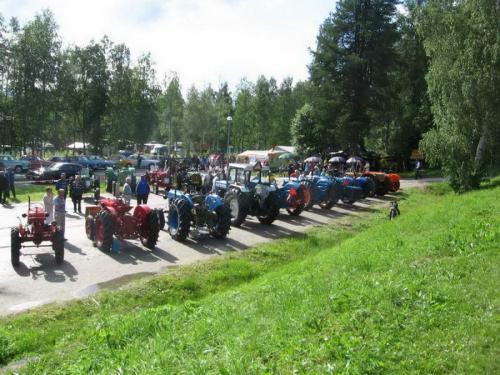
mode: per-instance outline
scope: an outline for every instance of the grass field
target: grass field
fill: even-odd
[[[35,355],[39,357],[22,370],[31,373],[223,373],[453,373],[472,374],[499,373],[499,297],[500,188],[496,179],[487,188],[460,196],[452,194],[445,185],[434,185],[423,191],[412,191],[400,205],[402,216],[391,222],[386,219],[386,213],[375,213],[353,222],[344,221],[314,230],[303,236],[278,241],[247,251],[178,270],[141,283],[123,291],[108,292],[96,297],[62,306],[53,306],[0,320],[0,359],[2,363]]]
[[[23,203],[28,202],[28,196],[32,201],[41,202],[45,193],[45,189],[48,187],[52,187],[54,196],[55,196],[55,189],[54,185],[25,185],[21,186],[16,186],[16,200],[10,199],[9,198],[9,202],[18,203]],[[101,192],[105,188],[105,184],[101,182]]]

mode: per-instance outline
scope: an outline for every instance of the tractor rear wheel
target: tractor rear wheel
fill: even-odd
[[[18,267],[20,263],[19,259],[20,259],[21,240],[18,228],[12,228],[11,231],[11,263],[13,267]]]
[[[146,247],[150,249],[154,249],[158,240],[160,228],[158,213],[154,211],[151,211],[146,218],[148,225],[148,230],[147,237],[141,237],[141,243]]]
[[[168,218],[168,231],[171,237],[172,238],[177,241],[185,241],[188,235],[190,230],[191,218],[189,207],[186,201],[182,199],[175,199],[169,207]]]
[[[95,241],[95,236],[96,226],[94,217],[91,215],[90,215],[86,217],[85,222],[85,227],[87,238],[92,241]]]
[[[231,224],[231,211],[228,204],[225,204],[219,207],[215,211],[216,219],[212,226],[209,226],[209,233],[215,238],[221,239],[226,237],[229,232]]]
[[[99,212],[96,218],[95,225],[95,242],[98,249],[102,251],[110,251],[112,244],[114,231],[113,226],[113,220],[111,215],[108,211],[102,210],[104,211]]]
[[[363,189],[364,197],[374,197],[375,195],[376,185],[372,177],[367,177],[364,184]]]
[[[334,186],[331,186],[328,190],[326,194],[325,199],[321,201],[320,202],[319,204],[321,208],[326,209],[330,209],[334,206],[333,205],[337,203],[339,198],[337,194],[336,190]]]
[[[159,222],[159,226],[160,230],[163,230],[165,226],[165,214],[163,209],[155,209],[154,211],[156,212]]]
[[[61,265],[64,261],[64,235],[62,231],[58,230],[57,229],[54,235],[52,246],[55,253],[55,260],[56,264]]]
[[[232,226],[238,227],[245,221],[248,211],[248,209],[244,195],[238,192],[234,191],[230,191],[225,195],[224,200],[225,204],[230,208],[231,222]]]
[[[263,224],[268,225],[272,224],[274,220],[278,217],[280,209],[277,195],[273,193],[270,193],[267,199],[267,212],[265,215],[259,216],[257,217],[259,221]]]
[[[312,188],[312,184],[308,181],[303,181],[302,183],[301,181],[301,186],[304,193],[304,208],[305,210],[309,210],[311,209],[313,205]]]
[[[299,190],[298,188],[297,193],[298,197],[295,200],[294,205],[288,208],[287,207],[287,211],[290,215],[294,216],[298,216],[301,214],[305,207],[304,190],[305,190],[303,185],[300,185]]]

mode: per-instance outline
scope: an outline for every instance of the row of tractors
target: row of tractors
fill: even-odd
[[[346,176],[342,177],[324,176],[303,177],[285,180],[280,187],[273,178],[268,167],[257,164],[230,164],[225,179],[209,174],[203,175],[196,171],[178,170],[174,176],[161,171],[152,178],[163,178],[162,183],[165,187],[164,197],[168,203],[167,214],[161,209],[155,209],[143,204],[133,207],[120,198],[100,198],[97,205],[86,207],[85,229],[88,239],[102,251],[111,251],[114,237],[124,240],[139,239],[144,246],[154,250],[158,240],[160,230],[165,228],[175,241],[184,241],[192,230],[206,229],[213,238],[226,238],[232,226],[241,226],[248,216],[255,216],[262,224],[271,225],[279,214],[281,209],[285,209],[290,215],[297,216],[316,205],[324,209],[330,209],[341,200],[345,204],[351,204],[363,198],[395,192],[399,189],[399,175],[376,172],[368,172],[361,176]],[[55,252],[56,263],[62,263],[64,259],[64,235],[55,223],[45,224],[47,215],[39,205],[29,206],[28,213],[22,216],[27,218],[26,223],[12,229],[11,245],[13,266],[18,266],[20,251],[23,243],[32,242],[36,247],[41,246],[43,241],[50,241]]]

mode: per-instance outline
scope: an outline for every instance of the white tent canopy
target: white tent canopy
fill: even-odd
[[[79,142],[75,142],[67,146],[67,149],[74,149],[83,150],[84,148],[88,148],[90,144],[88,143]]]

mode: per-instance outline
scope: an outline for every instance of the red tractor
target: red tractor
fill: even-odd
[[[375,184],[375,193],[378,195],[384,195],[390,192],[396,192],[400,187],[400,178],[399,174],[393,173],[388,173],[372,171],[369,171],[362,174],[363,177],[367,177],[372,179]]]
[[[21,247],[34,247],[51,246],[55,253],[55,258],[56,264],[62,264],[64,260],[64,235],[56,223],[46,224],[45,221],[48,216],[41,205],[36,204],[32,207],[30,202],[29,204],[28,213],[21,216],[27,219],[25,224],[20,223],[18,226],[11,229],[11,262],[14,267],[19,266],[20,251]],[[33,242],[33,246],[21,245],[27,242]],[[52,245],[41,245],[43,242],[52,242]]]
[[[165,190],[166,191],[170,190],[172,181],[170,174],[166,171],[161,169],[154,171],[148,172],[149,182],[149,183],[153,185],[153,187],[152,192],[155,194],[159,194],[159,189],[161,188]]]
[[[158,239],[160,228],[158,213],[146,205],[140,205],[136,206],[132,215],[128,212],[133,208],[121,199],[100,199],[100,206],[87,207],[85,226],[87,237],[102,251],[110,251],[113,239],[113,235],[120,239],[140,239],[143,245],[150,249],[154,249]]]

